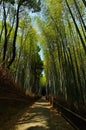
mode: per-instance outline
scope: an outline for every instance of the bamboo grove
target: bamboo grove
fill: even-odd
[[[86,7],[86,3],[85,1],[75,0],[67,1],[69,0],[45,0],[42,19],[38,18],[37,17],[37,22],[39,25],[39,29],[40,27],[42,37],[40,37],[42,45],[44,52],[44,64],[46,79],[46,87],[47,95],[51,95],[57,98],[62,97],[71,104],[77,107],[82,104],[86,104],[86,10],[85,5]]]
[[[0,3],[0,47],[0,62],[3,67],[10,69],[13,73],[16,82],[20,82],[21,86],[25,88],[28,93],[32,92],[37,94],[40,90],[40,80],[41,74],[44,67],[44,75],[46,79],[46,92],[47,96],[51,95],[55,97],[62,97],[69,102],[75,106],[79,107],[80,104],[86,104],[86,0],[46,0],[42,1],[30,0],[32,1],[24,0],[26,1],[20,0],[2,0]],[[39,54],[40,48],[42,49],[44,61],[42,61]],[[33,19],[30,14],[32,11],[35,14]]]
[[[17,84],[17,81],[26,92],[26,94],[38,93],[39,89],[39,86],[40,76],[43,69],[43,63],[40,57],[39,53],[40,49],[37,44],[38,40],[37,39],[37,35],[35,30],[32,24],[31,18],[29,14],[31,13],[29,12],[39,12],[40,10],[40,0],[38,2],[33,0],[30,1],[26,0],[4,0],[0,1],[0,9],[1,7],[0,14],[0,61],[1,65],[3,68],[7,68],[12,72],[14,77],[14,80]]]

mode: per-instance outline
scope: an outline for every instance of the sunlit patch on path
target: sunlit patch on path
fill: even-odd
[[[53,110],[52,106],[43,98],[37,102],[35,102],[32,106],[27,109],[27,110],[18,121],[16,124],[15,128],[13,129],[16,130],[74,130],[70,124],[54,109]]]

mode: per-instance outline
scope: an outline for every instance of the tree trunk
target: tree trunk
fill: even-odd
[[[7,36],[7,31],[6,18],[6,14],[5,5],[3,1],[3,5],[4,15],[4,22],[5,34],[4,33],[5,37],[4,43],[3,56],[3,60],[2,58],[3,65],[5,65],[5,61],[7,48],[7,42],[8,44],[7,39],[8,41]]]
[[[85,5],[86,8],[86,0],[82,0],[84,5]]]
[[[82,22],[83,26],[86,32],[86,27],[83,19],[79,9],[77,4],[76,0],[74,0],[75,5],[78,12],[80,18]]]
[[[19,20],[19,11],[20,5],[19,3],[17,10],[16,22],[16,26],[14,35],[13,44],[12,54],[12,58],[11,58],[7,67],[7,68],[11,68],[10,67],[15,59],[16,55],[16,41],[18,28]]]
[[[76,22],[74,17],[70,8],[67,0],[65,0],[66,2],[66,4],[68,8],[72,18],[77,31],[77,33],[78,33],[83,46],[85,52],[86,54],[86,46],[81,34]]]

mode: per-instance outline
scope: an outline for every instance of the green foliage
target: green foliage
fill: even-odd
[[[43,88],[44,87],[46,86],[46,79],[45,75],[41,75],[40,80],[40,84]]]
[[[2,0],[1,2],[0,0],[0,4],[3,2],[12,4],[13,5],[16,3],[20,5],[21,6],[28,7],[30,9],[34,9],[31,11],[36,12],[37,12],[41,10],[40,5],[41,7],[41,1],[40,0],[36,1],[38,0],[28,0],[30,1],[26,0],[16,0],[18,1],[12,0]]]
[[[15,47],[17,51],[15,61],[10,68],[13,73],[15,78],[15,82],[20,82],[21,86],[30,93],[35,93],[35,94],[39,93],[40,88],[40,84],[44,86],[47,86],[48,94],[54,95],[55,97],[62,96],[66,100],[72,104],[79,107],[80,103],[86,103],[86,66],[86,52],[85,54],[86,46],[86,25],[85,27],[86,19],[86,15],[85,11],[86,11],[85,7],[82,1],[78,0],[79,1],[73,0],[70,1],[66,0],[46,0],[42,2],[40,0],[36,1],[36,0],[16,0],[17,9],[15,8],[14,3],[16,1],[4,0],[4,8],[1,8],[1,13],[4,17],[1,17],[0,28],[1,32],[0,43],[0,53],[1,51],[0,61],[2,61],[3,53],[3,45],[7,37],[7,48],[6,52],[5,65],[7,66],[9,61],[12,57],[13,45],[13,40],[15,40],[14,36],[16,36]],[[29,12],[28,8],[33,12],[41,11],[39,15],[31,16],[35,18],[35,23],[28,13]],[[41,60],[39,53],[41,48],[42,48],[44,56],[44,61]],[[44,68],[45,75],[42,78],[41,74]],[[40,9],[41,3],[42,3],[42,7]],[[4,9],[4,16],[2,13]],[[35,24],[37,26],[34,28]],[[9,4],[5,3],[9,2]],[[40,43],[40,47],[38,46]]]
[[[41,18],[37,18],[37,22],[39,26],[40,32],[40,38],[41,46],[43,47],[44,55],[44,68],[46,77],[46,81],[48,89],[49,92],[46,94],[50,94],[56,96],[60,96],[65,97],[65,101],[66,100],[72,104],[79,106],[80,102],[85,103],[86,99],[85,95],[86,95],[85,91],[86,77],[85,79],[86,71],[86,62],[84,62],[86,58],[85,52],[84,51],[85,49],[82,43],[83,42],[86,46],[85,41],[85,31],[84,24],[86,20],[85,21],[85,16],[83,15],[85,10],[82,1],[79,1],[79,7],[82,6],[82,9],[77,7],[75,4],[74,0],[70,1],[68,1],[69,6],[72,12],[72,16],[69,11],[65,1],[55,0],[51,1],[45,0],[45,3],[46,7],[44,11],[44,20]],[[83,65],[82,63],[83,60]]]

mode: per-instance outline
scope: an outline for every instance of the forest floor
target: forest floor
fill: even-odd
[[[28,106],[21,111],[19,112],[21,113],[19,113],[13,117],[7,122],[6,122],[2,128],[0,128],[0,130],[74,130],[74,129],[61,115],[58,111],[51,106],[49,102],[46,101],[45,97],[42,97],[42,98],[35,102],[33,105],[29,106]]]

